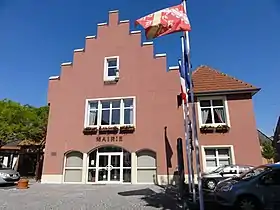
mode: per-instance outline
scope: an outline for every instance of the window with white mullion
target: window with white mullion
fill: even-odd
[[[211,100],[200,100],[200,104],[201,120],[202,124],[216,124],[220,125],[222,124],[226,124],[226,119],[227,119],[225,110],[224,101],[221,99],[215,99]]]
[[[132,99],[124,99],[124,124],[129,125],[134,124],[134,115],[135,101]]]
[[[98,111],[99,109],[98,114],[98,126],[102,125],[101,124],[102,112],[102,106],[101,101],[98,101]]]
[[[215,151],[215,153],[216,163],[218,167],[220,164],[220,162],[218,156],[219,158],[219,153],[217,148]]]
[[[214,125],[215,121],[214,114],[214,110],[213,106],[211,106],[210,110],[211,108],[211,114],[212,122]],[[212,105],[212,101],[211,100],[211,105]]]
[[[215,157],[217,162],[217,166],[220,166],[220,161],[223,159],[220,159],[219,150],[220,149],[216,149],[215,152]]]
[[[97,126],[98,124],[98,113],[99,115],[98,106],[98,101],[93,101],[88,104],[88,110],[87,117],[88,115],[87,121],[87,125],[92,126]]]
[[[109,58],[105,58],[106,60],[106,74],[107,78],[113,78],[118,76],[119,66],[119,61],[118,57],[113,57]]]
[[[215,157],[218,157],[219,156],[219,152],[217,151],[220,149],[216,149],[215,152]]]
[[[216,149],[216,150],[217,166],[228,165],[230,164],[230,156],[226,156],[219,154],[220,152],[221,151],[225,149],[221,148],[220,149]]]
[[[230,159],[230,157],[218,157],[219,160],[226,160]]]
[[[112,107],[112,102],[110,102],[109,115],[109,125],[112,125],[112,111],[113,113],[112,109],[113,105]]]
[[[86,124],[86,126],[94,127],[101,126],[110,126],[129,125],[133,125],[134,123],[134,100],[135,99],[131,98],[113,99],[115,98],[111,99],[108,99],[92,101],[89,101],[87,107],[87,119],[85,120]]]
[[[102,126],[109,125],[119,125],[120,123],[120,101],[122,100],[118,99],[113,99],[111,100],[107,100],[101,101],[102,106],[101,123]]]
[[[119,100],[115,100],[111,101],[111,106],[110,125],[118,125],[120,124],[121,112],[121,101],[123,100],[117,99]]]
[[[218,158],[216,157],[206,157],[206,160],[216,160]]]
[[[218,166],[229,165],[231,164],[231,159],[230,158],[228,159],[219,159],[219,163]]]
[[[205,158],[206,162],[206,163],[210,163],[211,167],[215,167],[217,164],[217,158],[215,157],[210,157],[212,158],[207,157]]]
[[[205,156],[206,166],[206,170],[212,170],[216,168],[224,165],[228,165],[232,164],[231,153],[230,149],[226,147],[225,148],[221,147],[222,148],[205,148]]]
[[[123,125],[124,123],[124,100],[122,99],[120,103],[120,124]]]
[[[229,157],[220,157],[219,155],[218,160],[218,166],[226,165],[230,165],[231,163],[231,158]]]

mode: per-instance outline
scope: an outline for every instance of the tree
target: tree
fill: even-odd
[[[272,141],[265,141],[262,145],[262,155],[265,159],[270,160],[274,158],[276,154],[275,148],[273,146]]]
[[[20,105],[22,104],[7,99],[3,99],[5,100],[0,100],[0,139],[3,143],[7,143],[16,140],[29,140],[34,141],[39,143],[44,139],[46,135],[48,115],[48,110],[49,110],[48,106],[45,106],[37,108],[29,105]]]

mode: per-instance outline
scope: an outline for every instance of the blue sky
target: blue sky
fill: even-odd
[[[48,77],[52,75],[60,75],[60,63],[72,60],[74,48],[83,48],[86,35],[96,35],[97,23],[108,21],[108,10],[120,9],[120,19],[124,20],[129,19],[131,23],[131,29],[134,29],[134,20],[151,12],[181,3],[177,0],[133,1],[129,0],[101,1],[85,0],[81,1],[73,0],[50,0],[46,1],[30,0],[0,0],[0,98],[8,98],[24,104],[39,106],[46,104]],[[280,0],[223,0],[188,0],[188,9],[192,27],[191,38],[191,48],[193,68],[204,63],[263,89],[254,98],[254,103],[258,127],[270,136],[280,113],[279,81],[280,75]],[[155,40],[155,53],[168,53],[168,65],[175,65],[180,54],[180,34],[174,34]]]

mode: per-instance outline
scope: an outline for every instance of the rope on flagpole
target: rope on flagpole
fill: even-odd
[[[185,72],[185,75],[189,74],[190,86],[190,91],[192,107],[192,113],[193,127],[192,125],[193,131],[193,137],[195,145],[196,161],[196,165],[198,180],[199,201],[199,204],[200,210],[204,210],[204,203],[202,187],[201,172],[200,156],[199,147],[200,147],[199,144],[197,128],[196,111],[195,107],[194,94],[193,86],[192,81],[192,72],[190,71],[191,65],[189,54],[189,52],[187,52],[188,60],[188,64],[187,62],[189,72]],[[187,31],[186,30],[185,35],[186,47],[188,51],[190,50],[189,35]],[[183,4],[185,12],[187,13],[187,4],[186,0],[183,0]]]

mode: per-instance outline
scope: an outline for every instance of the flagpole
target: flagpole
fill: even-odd
[[[188,64],[187,62],[188,68],[185,68],[185,70],[189,69],[189,72],[185,72],[185,75],[186,77],[189,73],[190,85],[190,91],[192,107],[193,127],[192,125],[193,130],[193,134],[195,146],[196,160],[196,165],[198,180],[199,201],[199,204],[200,210],[204,210],[204,203],[202,187],[201,172],[200,156],[199,147],[198,135],[197,128],[196,111],[195,107],[194,94],[192,80],[192,72],[190,71],[191,67],[189,52],[187,52]],[[188,51],[190,50],[189,37],[188,31],[186,31],[185,34],[186,47]],[[186,4],[187,4],[186,0],[182,0],[183,2],[184,9],[187,15],[187,8]]]
[[[191,160],[190,154],[189,141],[189,129],[188,122],[189,124],[188,105],[188,101],[185,105],[184,101],[182,104],[183,114],[184,122],[185,132],[186,148],[187,158],[188,176],[188,185],[190,195],[192,192],[192,187],[191,183],[193,182],[191,175],[191,164],[190,160]]]
[[[190,134],[192,133],[190,129],[192,127],[190,126],[191,122],[189,112],[189,102],[186,100],[184,112],[184,123],[185,127],[186,147],[187,158],[188,168],[188,178],[189,184],[188,182],[189,187],[191,187],[190,193],[192,193],[193,202],[197,201],[196,200],[196,195],[195,191],[194,178],[192,175],[192,167],[191,167],[193,163],[192,162],[190,147],[190,138],[191,138]],[[182,62],[181,67],[183,72],[184,70],[185,78],[186,96],[188,100],[188,91],[187,90],[189,89],[188,80],[188,75],[186,71],[187,68],[189,68],[185,65],[187,65],[185,53],[185,41],[183,35],[181,38]]]

